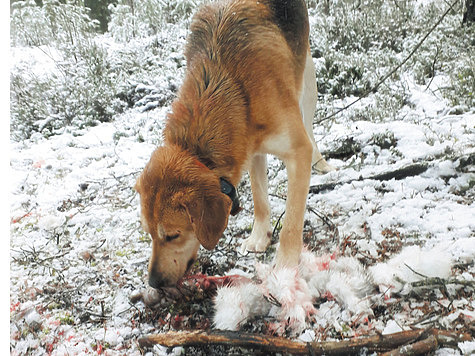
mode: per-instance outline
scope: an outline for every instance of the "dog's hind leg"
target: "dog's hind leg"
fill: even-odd
[[[265,251],[270,242],[270,207],[268,199],[268,188],[267,165],[267,160],[266,155],[260,154],[253,157],[249,171],[254,204],[254,222],[252,231],[250,237],[243,241],[241,248],[241,252],[250,251],[261,252]]]
[[[325,161],[316,144],[313,132],[313,120],[316,108],[317,98],[317,88],[315,68],[310,52],[308,52],[305,66],[302,91],[300,99],[300,107],[306,131],[309,137],[313,148],[312,163],[320,174],[325,174],[336,169]]]
[[[286,205],[286,209],[279,240],[280,243],[275,258],[275,264],[277,268],[288,267],[292,268],[298,265],[301,252],[303,245],[302,236],[307,196],[308,195],[311,172],[313,146],[310,139],[306,137],[306,130],[301,119],[301,115],[296,104],[294,110],[289,109],[287,112],[283,112],[283,115],[287,116],[289,125],[285,133],[274,143],[276,150],[276,154],[283,160],[286,167],[288,182]]]

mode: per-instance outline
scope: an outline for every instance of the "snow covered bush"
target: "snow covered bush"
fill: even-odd
[[[82,3],[69,1],[62,3],[52,0],[45,0],[42,6],[37,6],[33,1],[24,3],[18,2],[13,3],[12,20],[12,43],[16,46],[33,46],[49,58],[54,69],[42,75],[33,72],[28,64],[11,69],[11,124],[13,137],[17,139],[27,138],[34,132],[39,132],[46,136],[57,133],[62,128],[70,125],[81,128],[103,122],[110,121],[114,113],[120,112],[124,104],[117,99],[118,85],[120,74],[112,68],[106,51],[95,39],[97,22],[90,19]]]
[[[475,104],[475,59],[467,53],[461,60],[455,63],[450,76],[452,87],[442,92],[451,100],[453,105],[462,105],[468,108],[473,108]]]
[[[109,31],[113,38],[120,42],[127,42],[135,38],[142,38],[157,35],[164,24],[169,23],[176,23],[185,20],[190,20],[193,10],[204,0],[121,0],[116,4],[112,4],[108,7],[111,13],[111,19],[109,23]]]
[[[45,0],[43,6],[37,6],[33,1],[14,3],[12,14],[12,43],[14,47],[25,46],[36,46],[40,55],[49,57],[53,70],[44,71],[43,75],[38,75],[33,69],[35,61],[12,67],[11,76],[11,120],[12,138],[19,140],[30,137],[33,133],[38,132],[45,136],[56,134],[68,126],[83,128],[112,120],[113,115],[122,112],[125,107],[140,106],[144,111],[169,104],[173,99],[181,80],[184,65],[183,46],[192,10],[199,1],[195,0],[165,1],[149,0],[141,2],[125,1],[110,6],[111,13],[110,32],[104,36],[105,41],[100,40],[96,31],[97,21],[91,20],[83,3],[69,1],[64,4],[53,0]],[[127,42],[126,46],[110,44],[109,36],[119,42]]]
[[[397,65],[398,60],[404,50],[407,37],[414,30],[415,4],[409,1],[388,2],[384,1],[353,1],[340,0],[329,2],[320,2],[314,5],[309,3],[309,11],[312,15],[310,40],[313,58],[316,58],[316,68],[319,94],[323,98],[320,103],[318,116],[324,116],[333,111],[327,107],[333,106],[335,99],[342,99],[353,96],[359,97],[367,94],[390,69]],[[372,110],[363,109],[365,116],[364,120],[371,119],[378,120],[397,110],[405,104],[405,93],[402,87],[393,87],[371,104]],[[356,112],[355,119],[361,119],[360,114]]]
[[[81,128],[88,126],[93,126],[100,122],[110,121],[114,113],[121,112],[125,105],[117,98],[119,75],[110,65],[104,48],[93,41],[87,41],[75,46],[75,51],[62,51],[55,54],[59,57],[53,59],[55,70],[43,75],[39,76],[27,68],[18,68],[12,71],[11,78],[11,125],[13,136],[17,139],[27,138],[34,132],[39,132],[46,136],[54,134],[65,127],[70,126]]]
[[[26,1],[17,1],[12,4],[11,27],[12,45],[19,45],[36,46],[54,43],[60,45],[73,48],[80,42],[88,38],[92,38],[95,34],[98,24],[96,20],[91,20],[88,14],[88,10],[84,5],[82,1],[71,1],[61,2],[57,0],[43,0],[43,6],[39,6],[32,0]]]
[[[33,0],[15,2],[11,5],[12,9],[10,20],[11,38],[12,46],[25,45],[36,46],[44,44],[48,42],[52,39],[45,13],[41,7],[37,6]]]
[[[318,116],[322,116],[334,111],[327,107],[333,107],[335,100],[353,96],[359,97],[369,92],[381,79],[406,58],[445,11],[448,5],[437,1],[424,2],[404,1],[357,1],[338,0],[330,2],[308,2],[311,19],[311,44],[312,54],[316,61],[318,87],[321,98]],[[473,106],[474,63],[470,51],[457,47],[473,40],[473,27],[461,28],[461,8],[459,3],[454,9],[423,43],[406,64],[414,78],[420,85],[429,85],[435,76],[449,74],[452,83],[450,87],[441,88],[442,95],[452,101],[453,105],[464,105],[468,107]],[[407,103],[406,78],[400,78],[401,71],[397,71],[378,88],[377,98],[371,102],[371,118],[378,120],[396,112]],[[453,41],[456,37],[466,39],[463,41]],[[365,107],[362,111],[368,113]]]

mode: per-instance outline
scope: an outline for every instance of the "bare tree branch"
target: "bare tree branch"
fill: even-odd
[[[329,355],[345,355],[357,353],[364,348],[371,352],[380,352],[389,351],[399,348],[403,345],[414,344],[413,348],[434,347],[434,340],[436,346],[456,346],[458,342],[471,340],[471,335],[453,331],[445,331],[434,329],[418,329],[386,335],[377,335],[347,340],[323,342],[308,342],[294,341],[281,337],[229,331],[215,331],[211,333],[201,331],[171,332],[147,336],[138,340],[141,347],[146,348],[158,344],[168,347],[189,346],[220,345],[258,349],[268,352],[281,352],[294,354]],[[417,345],[418,340],[426,340],[421,345]]]

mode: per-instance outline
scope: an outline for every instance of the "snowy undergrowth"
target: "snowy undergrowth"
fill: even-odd
[[[153,308],[141,302],[133,304],[129,298],[147,287],[147,264],[150,252],[150,237],[140,229],[137,196],[133,189],[135,180],[159,141],[166,113],[182,78],[184,67],[183,47],[188,19],[178,19],[149,36],[138,37],[125,44],[108,33],[94,38],[110,69],[117,71],[112,92],[106,92],[113,100],[103,104],[112,117],[82,125],[75,120],[63,121],[65,115],[56,109],[69,107],[67,101],[50,105],[49,98],[67,98],[67,91],[54,94],[54,89],[68,90],[87,78],[80,69],[70,81],[56,81],[59,70],[69,67],[67,55],[54,45],[12,46],[12,78],[31,91],[19,92],[13,86],[12,109],[10,207],[11,222],[10,237],[10,338],[12,354],[73,354],[96,353],[137,355],[149,351],[165,353],[166,349],[141,350],[136,339],[151,332],[212,327],[212,295],[203,290],[174,301],[164,295]],[[311,184],[339,183],[336,188],[309,195],[304,234],[305,244],[317,254],[337,252],[357,258],[367,267],[386,260],[408,245],[420,245],[423,249],[442,248],[455,258],[454,277],[474,282],[475,234],[475,175],[473,161],[475,150],[475,115],[472,92],[469,97],[472,46],[463,52],[458,52],[474,32],[458,28],[453,14],[408,66],[377,91],[344,112],[313,127],[319,148],[339,170],[323,176],[313,174]],[[371,24],[364,30],[355,27],[354,36],[364,36],[363,50],[348,47],[345,37],[331,32],[340,26],[358,26],[338,21],[348,2],[338,2],[332,9],[311,8],[312,44],[321,90],[316,121],[353,100],[410,51],[418,37],[395,38],[390,47],[374,41]],[[374,306],[374,318],[351,325],[346,311],[333,300],[318,299],[314,305],[327,320],[316,321],[302,336],[307,339],[330,340],[375,332],[428,326],[472,332],[475,304],[472,286],[443,288],[436,287],[419,295],[395,296]],[[254,273],[255,261],[270,262],[276,245],[263,254],[241,255],[236,249],[252,228],[252,199],[247,175],[238,188],[244,210],[230,221],[222,241],[214,252],[202,250],[193,271],[214,275]],[[270,201],[272,206],[273,242],[277,242],[281,214],[285,211],[286,173],[281,161],[269,156]],[[423,173],[397,180],[375,180],[370,177],[416,163],[429,164]],[[43,104],[26,121],[21,121],[20,92]],[[445,2],[433,1],[429,11],[410,14],[420,27],[427,17],[442,13]],[[270,320],[257,319],[242,326],[247,331],[267,333]],[[460,354],[474,346],[461,345],[458,350],[439,350],[439,354]],[[189,351],[204,354],[226,352],[223,348]],[[391,39],[390,28],[380,38]],[[453,33],[461,30],[460,41]],[[444,46],[430,46],[443,40]],[[52,85],[42,94],[43,85]],[[193,2],[179,1],[184,6]],[[353,8],[350,15],[361,11]]]

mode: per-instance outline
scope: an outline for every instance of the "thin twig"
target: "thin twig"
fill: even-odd
[[[438,57],[440,50],[438,45],[436,49],[436,54],[434,55],[434,59],[431,66],[431,78],[429,82],[426,87],[425,91],[427,91],[432,83],[435,77],[435,66],[437,61],[437,57]]]
[[[275,234],[278,228],[280,222],[285,213],[285,209],[279,217],[274,227],[274,229],[272,233],[272,237],[275,238]]]
[[[408,268],[414,273],[417,275],[418,275],[426,279],[429,277],[427,276],[422,274],[416,271],[412,268],[406,263],[403,264]]]
[[[328,226],[331,231],[335,231],[337,229],[334,223],[325,215],[321,214],[312,208],[310,206],[307,210],[313,213],[319,218],[323,221],[324,224]]]

